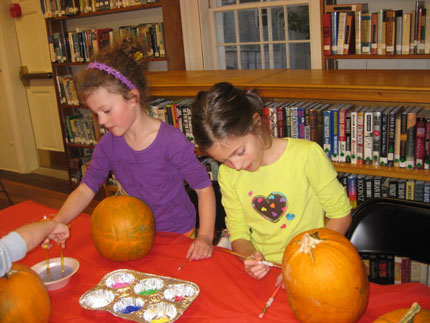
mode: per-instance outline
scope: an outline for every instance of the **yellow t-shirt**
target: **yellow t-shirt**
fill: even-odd
[[[346,216],[350,213],[351,205],[344,189],[337,179],[337,173],[329,159],[317,143],[301,139],[288,138],[288,145],[281,157],[277,161],[270,165],[260,167],[256,172],[240,171],[221,165],[218,178],[222,194],[222,203],[226,212],[226,223],[230,236],[230,240],[244,239],[248,240],[270,261],[281,263],[284,250],[289,241],[296,235],[307,230],[324,226],[324,214],[329,218],[338,218]]]

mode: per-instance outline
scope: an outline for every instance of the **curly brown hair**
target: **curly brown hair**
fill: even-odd
[[[103,63],[117,70],[132,83],[135,85],[140,94],[140,103],[142,107],[146,107],[147,97],[147,83],[145,75],[146,65],[146,61],[143,53],[145,53],[144,47],[137,42],[126,38],[124,41],[115,45],[111,48],[109,46],[102,49],[98,54],[91,58],[91,62],[96,62]],[[93,68],[83,70],[75,76],[75,83],[78,94],[82,102],[86,102],[87,97],[100,87],[105,87],[109,92],[122,95],[126,99],[130,99],[130,89],[121,81],[105,71]]]

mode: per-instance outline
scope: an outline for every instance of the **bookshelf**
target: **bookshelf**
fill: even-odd
[[[194,97],[200,90],[207,90],[217,82],[228,81],[237,86],[244,89],[257,89],[259,94],[266,100],[313,100],[327,102],[348,102],[359,104],[389,105],[394,104],[418,105],[430,110],[430,74],[415,70],[404,70],[399,78],[399,71],[389,70],[376,70],[371,72],[364,70],[233,70],[225,70],[223,71],[184,71],[148,72],[149,93],[153,97]],[[334,162],[334,165],[338,172],[407,179],[430,181],[430,170],[368,165],[363,165]],[[415,81],[420,78],[420,85]]]
[[[185,59],[182,32],[181,17],[179,0],[161,0],[161,1],[104,10],[97,10],[90,12],[82,12],[77,14],[49,17],[45,19],[48,39],[52,39],[55,34],[63,34],[68,32],[104,29],[111,28],[116,31],[125,26],[136,26],[140,24],[152,24],[163,23],[163,34],[165,54],[158,57],[150,56],[146,58],[148,62],[148,69],[159,70],[185,70]],[[71,187],[76,186],[80,179],[80,174],[78,170],[82,169],[82,158],[91,152],[101,135],[96,118],[87,107],[79,102],[64,102],[64,93],[61,92],[57,79],[63,77],[71,76],[78,71],[86,66],[88,62],[84,60],[78,61],[70,60],[57,62],[51,55],[53,79],[57,81],[55,85],[63,139],[69,165],[69,176]],[[71,125],[68,119],[78,113],[83,115],[88,121],[84,121],[84,128],[93,130],[94,142],[72,142],[68,133],[68,129]]]
[[[416,12],[421,13],[416,15],[418,22],[422,16],[423,22],[415,23],[415,13],[418,1],[414,0],[400,1],[376,1],[320,0],[321,18],[321,25],[323,65],[324,69],[337,69],[339,62],[344,62],[345,66],[350,65],[343,61],[338,60],[403,60],[430,60],[430,40],[426,40],[430,35],[425,18],[426,18],[426,8],[428,12],[429,5],[428,1],[422,1],[423,7]],[[339,42],[339,38],[348,38],[343,36],[343,32],[348,31],[347,26],[343,28],[339,27],[340,21],[339,15],[341,11],[337,11],[337,30],[331,28],[334,21],[332,16],[330,22],[330,40],[324,40],[327,36],[327,18],[324,14],[333,15],[325,10],[332,5],[342,5],[346,8],[345,4],[362,4],[360,3],[368,4],[368,8],[361,11],[359,16],[353,11],[344,11],[348,17],[348,13],[353,16],[351,30],[352,34],[351,43],[348,50],[344,49],[342,54],[339,54],[336,44],[332,43],[335,36]],[[413,47],[413,41],[409,42],[409,46],[400,43],[405,32],[404,27],[406,20],[410,27],[408,35],[411,39],[419,37],[415,50]],[[369,13],[368,19],[369,32],[357,31],[357,20],[362,18],[364,11]],[[421,35],[414,34],[414,29],[422,30]],[[357,35],[361,35],[361,46],[357,39]],[[369,49],[369,52],[364,53],[363,46]],[[364,34],[369,34],[368,39],[364,39]],[[394,65],[386,62],[385,66],[392,66]],[[427,23],[429,20],[429,14],[427,13]],[[378,42],[378,37],[384,40]],[[359,26],[363,27],[363,20]],[[383,28],[379,27],[382,21]],[[409,19],[405,20],[407,15],[409,15]],[[388,36],[390,30],[392,36]],[[342,43],[348,43],[345,39]],[[327,42],[331,42],[330,46]],[[364,45],[368,42],[368,46]],[[383,66],[379,61],[379,65]],[[359,50],[356,49],[360,46]]]

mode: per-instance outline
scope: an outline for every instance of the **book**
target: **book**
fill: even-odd
[[[411,21],[411,13],[403,13],[403,19],[402,28],[403,26],[402,33],[402,50],[401,54],[404,55],[408,55],[410,52],[410,41]]]
[[[404,110],[404,106],[401,106],[395,118],[395,132],[394,137],[395,135],[394,142],[394,166],[399,168],[400,164],[400,158],[401,142],[400,144],[401,138],[401,117]]]
[[[424,54],[425,52],[425,40],[426,20],[426,8],[419,8],[418,17],[418,22],[417,29],[418,27],[417,34],[417,54]]]
[[[395,53],[395,49],[396,29],[395,31],[396,23],[396,11],[394,10],[387,10],[386,13],[386,54],[389,55],[394,55]]]
[[[361,54],[371,54],[371,13],[361,13]]]
[[[356,151],[357,157],[357,164],[363,164],[364,148],[364,113],[365,107],[361,106],[357,111],[357,132],[356,130],[357,136],[357,153]]]
[[[415,201],[424,202],[424,181],[422,180],[416,180],[414,184],[414,196],[413,198]]]
[[[399,256],[395,256],[394,259],[394,284],[398,284],[410,282],[410,258],[406,257]]]
[[[365,175],[361,174],[358,174],[356,178],[356,184],[357,190],[356,188],[357,194],[357,207],[365,201]]]
[[[364,131],[363,129],[364,137],[364,144],[363,163],[368,165],[372,164],[373,156],[373,110],[375,110],[371,108],[367,108],[364,112]]]
[[[373,176],[369,175],[365,175],[364,178],[365,189],[364,200],[368,200],[374,197],[374,191],[373,180]]]
[[[371,282],[378,283],[379,273],[378,255],[373,253],[370,253],[369,256],[369,281]]]
[[[374,176],[372,177],[373,185],[373,197],[375,198],[379,198],[383,196],[383,180],[381,176]],[[387,187],[387,192],[388,192],[388,188]],[[388,197],[388,193],[387,194]],[[388,182],[387,183],[388,185]]]
[[[407,131],[406,154],[406,168],[411,169],[413,169],[415,165],[414,159],[415,157],[415,144],[416,126],[416,122],[417,114],[421,109],[421,107],[414,107],[414,108],[408,111],[407,114]]]
[[[325,5],[325,12],[342,11],[351,11],[355,12],[360,11],[368,11],[368,4],[366,3],[358,3],[356,4],[329,4]]]
[[[404,179],[399,179],[398,182],[398,188],[397,197],[400,199],[406,199],[406,180]]]
[[[354,24],[355,44],[355,54],[361,55],[359,54],[363,53],[361,51],[361,36],[362,34],[361,29],[362,24],[361,17],[361,11],[355,11],[354,16]]]
[[[346,24],[347,13],[345,12],[339,12],[338,17],[338,23],[337,30],[338,28],[337,41],[337,47],[336,47],[338,56],[339,55],[343,55],[344,53],[345,36]]]
[[[395,144],[396,122],[396,118],[401,108],[400,106],[396,106],[389,110],[388,117],[387,139],[387,158],[388,162],[387,163],[388,167],[393,167],[394,165],[394,154]]]
[[[381,117],[382,113],[385,108],[383,107],[377,107],[373,112],[373,142],[372,163],[375,165],[379,165],[380,161],[381,141]]]
[[[394,260],[394,256],[385,254],[378,254],[378,260],[377,258],[378,268],[378,276],[377,283],[385,285],[388,284],[392,284],[395,282],[394,265],[395,267]]]
[[[426,120],[425,115],[427,111],[423,110],[419,112],[418,113],[416,119],[416,126],[415,149],[415,168],[418,169],[423,169],[424,167],[425,150],[426,130]]]
[[[377,54],[380,55],[385,55],[386,53],[386,30],[387,32],[386,25],[386,15],[387,11],[383,9],[382,9],[378,11],[378,41]]]
[[[424,185],[423,202],[426,203],[430,203],[430,181],[426,181],[425,180]]]
[[[430,10],[427,6],[426,11],[425,29],[424,46],[424,53],[426,54],[430,54]]]
[[[339,13],[337,12],[330,12],[331,18],[331,51],[332,55],[334,55],[338,54],[337,50],[337,46],[338,28],[338,23]]]
[[[323,51],[324,55],[331,55],[331,17],[330,13],[323,13],[322,16],[322,24],[323,44]]]
[[[382,110],[381,117],[381,132],[380,159],[380,165],[383,166],[387,166],[388,164],[388,126],[389,126],[388,122],[389,112],[392,108],[393,107],[386,107],[386,108]]]
[[[397,55],[401,55],[402,53],[402,40],[403,20],[403,10],[396,10],[395,13],[396,18],[395,29],[395,54]]]
[[[375,12],[371,14],[371,54],[377,54],[378,42],[378,14],[379,13]]]
[[[398,179],[394,178],[389,178],[389,192],[388,197],[394,198],[398,198],[397,191],[398,193]]]
[[[411,180],[407,180],[406,183],[405,199],[410,200],[414,200],[414,194],[415,180],[409,179]]]
[[[346,22],[345,35],[344,50],[343,54],[347,55],[348,54],[354,53],[355,49],[355,41],[354,37],[355,33],[354,32],[354,16],[351,12],[347,14]]]
[[[352,208],[356,208],[357,206],[357,176],[354,174],[350,174],[348,177],[348,195],[351,205]]]

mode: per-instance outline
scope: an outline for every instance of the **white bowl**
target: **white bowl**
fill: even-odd
[[[72,276],[76,273],[79,268],[79,263],[76,259],[68,257],[63,257],[64,263],[64,274],[62,274],[61,269],[61,257],[55,258],[49,258],[49,274],[47,274],[47,264],[46,259],[36,264],[31,267],[41,278],[45,285],[48,290],[56,290],[61,288],[68,284]]]

